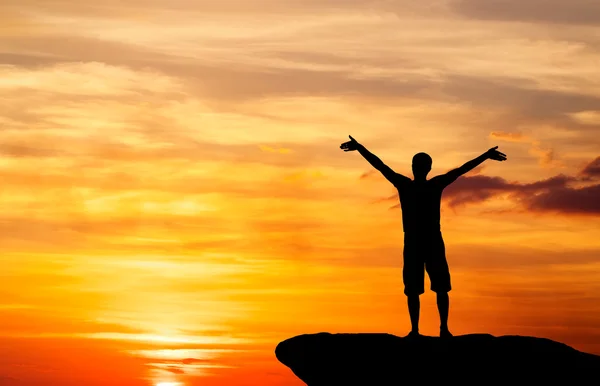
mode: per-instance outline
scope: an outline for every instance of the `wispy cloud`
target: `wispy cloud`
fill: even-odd
[[[571,25],[590,25],[595,26],[600,25],[600,7],[596,2],[587,0],[575,0],[567,2],[563,2],[559,0],[531,0],[526,3],[522,3],[516,0],[458,0],[456,1],[451,1],[456,10],[471,18],[478,18],[490,20],[501,20],[525,22],[547,23],[551,23]]]
[[[549,167],[562,166],[561,162],[555,158],[555,153],[554,149],[545,147],[538,141],[521,133],[501,132],[490,132],[490,138],[505,141],[530,144],[529,152],[538,158],[540,165]]]

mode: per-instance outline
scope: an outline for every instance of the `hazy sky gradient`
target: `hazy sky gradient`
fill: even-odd
[[[356,153],[343,153],[338,147],[351,134],[398,172],[411,176],[410,163],[413,154],[424,150],[434,158],[432,176],[456,167],[496,145],[509,156],[507,163],[488,162],[457,181],[444,195],[442,224],[453,281],[450,326],[455,334],[479,332],[544,336],[600,355],[600,4],[584,0],[559,1],[437,0],[433,1],[303,0],[129,0],[4,0],[0,5],[0,253],[3,270],[0,285],[0,385],[200,385],[302,385],[272,354],[276,343],[293,335],[316,332],[387,332],[404,336],[410,327],[402,289],[402,223],[395,190]],[[433,293],[423,295],[422,332],[435,335],[439,324]]]

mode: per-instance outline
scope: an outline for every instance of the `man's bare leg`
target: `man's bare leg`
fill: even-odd
[[[409,312],[411,323],[411,331],[409,335],[412,336],[419,335],[419,328],[420,306],[420,300],[419,295],[408,295],[407,298]]]
[[[449,297],[448,293],[444,292],[445,293],[437,293],[437,305],[440,317],[440,337],[451,337],[452,335],[449,330],[448,325],[449,303]]]

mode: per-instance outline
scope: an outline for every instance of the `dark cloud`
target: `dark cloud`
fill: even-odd
[[[545,212],[550,211],[563,213],[584,214],[589,214],[600,215],[600,184],[578,188],[561,187],[556,189],[550,189],[541,193],[526,199],[525,201],[530,209],[534,211],[541,211]]]
[[[590,163],[582,170],[581,175],[585,178],[589,178],[591,179],[600,177],[600,157],[597,157],[595,160]]]
[[[600,25],[600,3],[596,0],[528,0],[524,1],[518,0],[457,0],[452,5],[454,10],[470,18],[489,20],[499,20],[544,23],[561,24]]]
[[[510,182],[500,177],[492,177],[480,175],[475,176],[463,176],[444,190],[444,199],[450,207],[455,207],[471,203],[481,202],[503,193],[511,193],[519,197],[523,195],[530,195],[542,191],[565,187],[567,183],[577,180],[573,177],[561,175],[552,177],[548,179],[527,184],[523,184],[516,182]]]
[[[537,212],[556,212],[574,214],[583,214],[600,215],[600,184],[581,187],[572,187],[568,185],[579,180],[575,177],[562,175],[558,175],[548,179],[526,184],[514,182],[509,182],[499,177],[478,176],[468,177],[462,177],[444,191],[444,199],[451,208],[467,204],[482,202],[498,195],[508,193],[516,201],[523,205],[527,210]]]
[[[460,178],[444,190],[444,198],[450,201],[450,206],[459,205],[464,200],[463,193],[471,194],[474,192],[479,192],[483,191],[492,193],[511,190],[512,189],[512,185],[504,179],[500,177],[492,177],[480,175],[475,176],[465,176]]]

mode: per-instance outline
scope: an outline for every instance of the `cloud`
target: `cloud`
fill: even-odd
[[[596,127],[600,125],[600,111],[582,111],[575,113],[571,114],[572,118],[576,121],[581,123],[584,125],[596,126]]]
[[[5,65],[12,66],[33,71],[40,71],[62,65],[63,70],[74,67],[78,64],[87,64],[88,69],[94,66],[98,68],[100,63],[108,66],[132,68],[141,70],[150,66],[152,62],[173,60],[177,58],[163,53],[154,48],[121,41],[113,41],[94,36],[79,35],[59,30],[51,30],[39,36],[28,34],[2,37],[3,48],[0,52],[0,57]],[[74,69],[77,73],[82,71]]]
[[[370,169],[372,170],[369,170],[360,175],[359,179],[367,179],[373,177],[373,176],[378,174],[379,172],[376,170]]]
[[[600,157],[598,157],[590,163],[582,170],[580,174],[585,178],[599,178],[600,176]]]
[[[513,188],[509,183],[502,178],[498,177],[478,176],[464,176],[445,189],[443,199],[447,202],[450,207],[456,207],[467,204],[483,202],[493,197],[501,192],[509,191]]]
[[[586,126],[571,115],[598,107],[598,99],[589,95],[592,85],[585,78],[586,72],[574,67],[595,60],[593,56],[579,57],[580,52],[574,52],[572,70],[567,74],[554,73],[554,62],[542,72],[527,73],[514,66],[497,71],[492,68],[497,61],[480,59],[489,57],[488,48],[499,42],[493,33],[474,51],[460,35],[422,34],[423,26],[417,23],[409,26],[416,41],[405,41],[403,36],[393,35],[394,51],[382,43],[370,44],[369,34],[361,33],[373,28],[377,31],[397,30],[398,20],[386,19],[377,23],[367,17],[363,19],[349,17],[343,24],[355,29],[361,45],[367,47],[357,57],[353,41],[337,35],[321,37],[319,41],[313,26],[301,24],[282,38],[270,30],[248,39],[253,43],[241,45],[230,40],[214,39],[201,45],[211,48],[207,51],[171,50],[167,47],[180,47],[165,40],[151,45],[133,39],[152,33],[152,29],[140,22],[131,27],[133,31],[141,30],[128,41],[87,33],[78,29],[79,35],[69,36],[62,31],[36,36],[10,36],[3,40],[8,47],[7,59],[23,65],[25,55],[36,55],[45,69],[49,59],[61,62],[100,62],[110,66],[101,79],[122,79],[123,75],[111,67],[162,74],[163,80],[183,82],[185,91],[207,101],[229,104],[268,97],[320,95],[338,97],[378,98],[382,100],[405,99],[421,100],[423,104],[435,102],[456,103],[472,106],[473,110],[497,110],[505,114],[485,123],[495,128],[515,124],[547,124],[570,127]],[[534,58],[558,56],[563,47],[528,47],[531,41],[506,41],[514,48],[516,57],[539,50]],[[260,9],[268,10],[276,6],[318,7],[317,2],[270,2]],[[124,10],[165,7],[161,2],[147,1],[125,6]],[[92,13],[101,8],[121,8],[115,1],[100,5],[82,4],[81,8]],[[195,38],[186,35],[188,22],[182,22],[186,28],[171,30],[176,41]],[[79,2],[63,1],[53,3],[55,9],[77,9]],[[166,7],[182,12],[198,7],[183,1]],[[323,16],[317,27],[322,28],[342,21]],[[541,159],[549,163],[553,155],[545,147],[537,150]],[[377,8],[390,2],[357,2],[353,5]],[[334,9],[350,9],[347,4],[331,0],[327,5]],[[44,2],[32,1],[28,5],[47,11],[51,10]],[[477,71],[464,70],[468,63],[486,64]],[[122,31],[117,24],[108,24],[106,30]],[[80,89],[86,84],[79,82],[73,89]],[[330,50],[329,44],[334,44],[340,49]],[[460,52],[445,50],[450,45]],[[234,3],[213,6],[227,8]],[[138,84],[153,84],[150,80]],[[439,60],[440,55],[448,59]]]
[[[516,133],[500,131],[496,132],[497,131],[494,131],[490,133],[490,137],[494,139],[497,139],[505,141],[514,142],[522,142],[527,140],[527,138],[521,133]]]
[[[506,112],[498,117],[498,121],[492,123],[504,128],[508,125],[542,125],[546,124],[576,128],[583,130],[589,129],[572,118],[570,114],[581,111],[592,110],[600,104],[600,95],[588,95],[573,91],[545,88],[534,81],[523,79],[502,77],[502,76],[483,77],[456,75],[450,75],[442,85],[441,89],[445,98],[453,96],[462,101],[472,103],[476,109],[494,109]],[[590,130],[597,126],[589,126]],[[514,136],[511,140],[518,140]]]
[[[186,358],[182,360],[181,359],[181,363],[188,365],[192,364],[201,363],[209,363],[213,361],[212,359],[206,359],[190,358]]]
[[[564,267],[568,265],[588,268],[598,262],[598,249],[574,246],[573,248],[550,250],[544,247],[535,247],[529,244],[525,245],[521,243],[509,246],[501,243],[474,243],[454,241],[449,241],[447,246],[452,266],[456,269],[463,269],[468,271],[473,269],[482,272],[488,271],[501,279],[495,279],[502,281],[502,278],[512,278],[519,277],[524,271],[540,269],[548,269],[552,267]],[[593,281],[594,277],[587,277],[582,283]],[[505,288],[501,284],[497,288]]]
[[[186,12],[196,15],[209,14],[209,15],[234,13],[244,15],[287,14],[291,13],[298,14],[309,13],[318,11],[322,13],[331,12],[345,12],[349,13],[375,11],[384,11],[401,13],[409,11],[435,9],[435,4],[424,7],[417,2],[406,0],[397,0],[392,2],[384,0],[257,0],[250,3],[233,0],[222,0],[217,2],[209,0],[173,0],[166,3],[160,0],[132,0],[125,4],[115,0],[108,0],[101,3],[94,3],[71,0],[24,0],[18,2],[19,5],[59,15],[74,15],[90,17],[106,17],[138,20],[144,16],[148,17],[167,12]],[[15,0],[7,0],[7,4],[15,3]],[[136,15],[136,11],[142,13]]]
[[[34,90],[38,92],[49,92],[57,94],[66,94],[97,96],[103,96],[134,95],[133,92],[165,92],[179,88],[173,79],[154,72],[144,73],[96,62],[89,62],[85,63],[69,63],[59,64],[49,67],[26,70],[15,66],[0,66],[0,90],[13,93],[23,90]],[[144,82],[140,82],[140,77],[144,77]]]
[[[2,143],[0,146],[0,154],[11,157],[19,158],[24,157],[42,158],[47,157],[51,157],[63,154],[65,154],[57,149],[42,148],[27,144],[23,143],[19,144],[15,143]]]
[[[577,177],[558,175],[547,179],[531,183],[524,184],[516,182],[511,182],[499,177],[477,176],[464,176],[444,190],[444,199],[450,207],[457,207],[463,205],[482,202],[503,194],[509,194],[515,201],[523,206],[525,210],[536,212],[555,212],[567,214],[600,215],[600,185],[582,186],[573,187],[569,184],[579,181]]]
[[[44,324],[43,332],[50,335],[57,334],[77,336],[81,334],[108,333],[133,334],[147,332],[143,330],[120,324],[100,322],[83,318],[78,318],[72,315],[73,309],[56,307],[43,307],[34,306],[30,308],[0,309],[0,329],[2,337],[25,337],[36,334],[39,330],[40,323]],[[38,286],[38,290],[46,292],[47,296],[53,293],[69,300],[72,305],[85,302],[78,299],[67,290],[59,291],[55,289],[57,281],[53,280],[52,285]],[[24,290],[22,294],[2,293],[5,299],[20,297],[27,301],[36,303],[43,302],[46,297],[28,293]],[[23,282],[23,275],[13,278],[9,278],[6,282]],[[95,303],[99,296],[90,292],[88,298]],[[35,280],[35,275],[27,275],[27,280]],[[49,281],[49,277],[43,277],[41,280]],[[105,300],[109,296],[104,296]],[[42,317],[44,321],[40,322]]]
[[[523,200],[527,203],[528,209],[535,211],[591,215],[600,215],[600,184],[588,186],[579,188],[561,187],[542,192],[530,198],[526,198]]]
[[[597,125],[585,125],[573,118],[571,114],[596,108],[600,103],[600,96],[567,90],[545,88],[533,80],[498,76],[462,75],[450,72],[433,77],[407,71],[390,74],[374,72],[365,75],[352,68],[339,68],[329,71],[310,70],[298,68],[281,68],[266,66],[262,69],[249,67],[242,69],[157,62],[154,68],[168,74],[185,74],[189,77],[188,86],[194,88],[198,95],[225,101],[239,101],[270,97],[298,97],[303,96],[354,97],[360,99],[376,98],[381,101],[410,100],[425,103],[457,103],[469,105],[473,111],[484,110],[498,113],[496,120],[488,123],[498,127],[504,127],[508,125],[543,124],[563,125],[584,130],[594,129]]]
[[[426,50],[408,45],[399,45],[398,50],[382,55],[380,49],[364,52],[357,58],[353,49],[325,50],[320,46],[297,44],[290,46],[288,40],[269,43],[270,49],[254,52],[246,51],[235,45],[220,48],[222,55],[209,55],[199,52],[203,59],[163,50],[159,47],[86,36],[43,35],[38,37],[12,37],[4,40],[15,59],[36,52],[42,65],[52,59],[58,63],[66,61],[75,62],[101,62],[111,66],[129,68],[136,71],[146,69],[171,77],[170,82],[177,78],[185,79],[187,90],[202,98],[232,101],[280,95],[308,95],[351,96],[387,98],[407,98],[453,102],[459,101],[481,107],[508,108],[513,121],[534,122],[544,120],[557,124],[582,125],[579,121],[563,113],[575,114],[598,106],[598,99],[584,95],[584,90],[573,74],[552,80],[569,83],[573,91],[541,89],[537,77],[515,72],[512,77],[505,74],[489,77],[493,70],[486,68],[480,73],[471,71],[470,77],[461,73],[458,58],[448,59],[456,63],[451,71],[435,64],[439,55],[434,53],[442,48],[433,41],[425,39]],[[104,70],[106,80],[124,78],[122,73],[110,74],[115,71],[109,67]],[[487,52],[471,53],[478,64],[482,62],[478,57]],[[261,39],[256,38],[256,43],[248,47],[261,47]],[[138,82],[142,86],[154,82]],[[507,123],[506,116],[498,121]],[[388,22],[382,29],[391,28]],[[295,33],[293,39],[300,39]]]
[[[451,7],[458,12],[470,18],[489,20],[499,20],[542,23],[585,25],[600,25],[600,3],[594,0],[572,0],[568,1],[556,0],[529,0],[525,1],[513,0],[459,0],[451,2]]]
[[[259,145],[259,147],[262,151],[272,153],[284,154],[288,154],[292,152],[292,150],[288,148],[278,147],[274,147],[266,145]]]
[[[541,166],[559,166],[563,164],[555,158],[555,151],[553,148],[549,148],[542,146],[541,142],[534,139],[521,133],[517,133],[500,131],[495,131],[490,133],[490,138],[492,139],[520,143],[525,143],[530,145],[529,153],[537,157]]]
[[[185,374],[185,371],[182,369],[178,367],[174,366],[169,366],[165,368],[165,370],[171,373],[176,374]]]
[[[545,149],[541,147],[539,141],[534,141],[530,150],[531,154],[539,158],[539,163],[543,166],[548,166],[561,165],[561,163],[557,162],[554,149]]]

